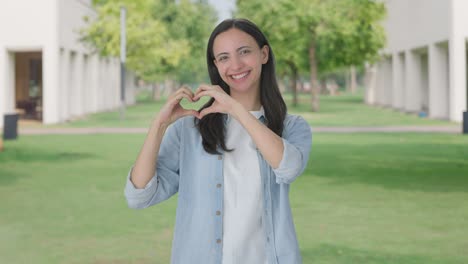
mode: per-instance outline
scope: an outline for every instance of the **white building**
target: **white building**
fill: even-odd
[[[79,40],[79,31],[84,25],[83,16],[95,17],[97,13],[92,9],[91,0],[16,0],[14,1],[2,1],[0,9],[0,127],[3,126],[3,120],[4,114],[19,112],[23,118],[36,119],[48,124],[61,122],[84,114],[117,108],[120,104],[120,63],[118,58],[101,58],[96,54],[92,54]],[[134,104],[133,79],[132,74],[126,73],[126,104]]]
[[[390,107],[407,112],[426,112],[430,118],[451,120],[461,122],[464,111],[467,111],[468,98],[467,93],[467,78],[468,4],[468,0],[385,0],[388,14],[384,24],[387,35],[387,45],[383,53],[383,58],[370,73],[366,89],[366,103]]]

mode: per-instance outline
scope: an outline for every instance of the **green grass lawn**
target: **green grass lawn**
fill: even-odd
[[[336,134],[316,133],[314,137],[312,155],[306,171],[291,187],[291,202],[304,263],[380,263],[435,264],[468,263],[468,137],[460,135],[404,133],[382,134]],[[5,141],[5,151],[0,153],[0,263],[169,263],[172,236],[175,214],[176,197],[160,205],[143,210],[127,209],[123,193],[126,174],[137,154],[145,135],[98,135],[52,136],[20,136],[19,141]]]
[[[289,107],[288,111],[293,114],[300,114],[313,126],[332,126],[334,127],[345,126],[417,126],[421,125],[428,126],[436,125],[449,126],[457,126],[457,124],[452,122],[441,120],[436,120],[425,118],[421,118],[414,114],[410,114],[398,111],[393,109],[367,105],[363,103],[364,99],[362,94],[344,94],[337,96],[320,96],[320,110],[317,112],[310,112],[310,104],[311,98],[309,94],[301,94],[299,97],[299,104],[295,107],[291,106],[292,100],[291,94],[285,94],[284,97]]]
[[[350,94],[343,94],[339,96],[321,96],[320,101],[320,111],[316,112],[310,112],[310,94],[300,94],[299,99],[299,105],[296,107],[291,106],[292,98],[291,94],[288,93],[283,95],[288,105],[288,111],[293,114],[300,114],[313,126],[403,126],[408,125],[415,126],[424,125],[429,126],[433,125],[454,126],[460,125],[452,122],[418,117],[414,114],[408,114],[391,109],[366,105],[363,102],[363,94],[358,94],[354,95]],[[118,110],[88,115],[72,122],[64,124],[58,125],[60,127],[148,127],[151,120],[165,102],[164,98],[157,102],[148,99],[148,94],[143,93],[138,98],[138,104],[126,108],[125,116],[125,120],[120,120],[120,115]],[[194,104],[189,103],[184,99],[181,104],[187,108],[198,109],[201,105],[209,99],[203,97],[202,100]]]

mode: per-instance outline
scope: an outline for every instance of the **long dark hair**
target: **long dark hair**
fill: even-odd
[[[213,45],[215,39],[219,34],[234,28],[238,29],[248,34],[253,37],[260,48],[266,45],[269,47],[269,54],[267,63],[262,65],[260,80],[260,100],[265,112],[265,121],[268,128],[281,137],[283,130],[283,122],[286,116],[287,108],[279,90],[275,73],[275,62],[272,49],[268,41],[264,35],[256,25],[247,19],[228,19],[221,22],[213,31],[208,42],[206,55],[209,77],[210,75],[211,84],[218,85],[228,94],[230,94],[230,88],[222,79],[214,63]],[[226,129],[225,124],[225,115],[221,113],[215,113],[204,116],[201,120],[195,119],[195,123],[202,137],[204,150],[212,154],[219,154],[218,147],[225,151],[232,151],[227,149],[225,142]],[[212,97],[199,111],[212,105],[214,101]]]

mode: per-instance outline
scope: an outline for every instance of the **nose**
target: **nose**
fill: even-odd
[[[232,60],[231,61],[231,65],[230,65],[233,71],[234,70],[238,70],[242,69],[243,65],[243,63],[242,58],[241,58],[238,56],[233,56]]]

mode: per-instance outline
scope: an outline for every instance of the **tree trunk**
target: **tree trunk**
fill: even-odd
[[[160,89],[161,90],[158,83],[154,83],[153,85],[152,83],[152,99],[156,101],[159,101],[161,97],[161,93]]]
[[[166,78],[165,81],[165,86],[167,90],[165,90],[169,92],[169,94],[173,94],[177,89],[176,85],[174,80],[170,78]]]
[[[304,84],[302,80],[301,79],[298,83],[298,90],[299,92],[303,92],[304,90]]]
[[[319,111],[319,97],[320,89],[319,84],[317,78],[317,68],[316,49],[316,45],[315,40],[316,39],[312,38],[309,48],[309,52],[310,74],[311,96],[311,107],[312,111],[316,112]]]
[[[355,94],[357,90],[357,83],[356,74],[356,70],[354,65],[352,65],[351,68],[351,83],[350,88],[352,89],[350,89],[352,94]]]
[[[350,72],[347,68],[345,71],[345,91],[348,93],[352,92],[351,91],[351,83]]]
[[[290,82],[291,90],[293,94],[293,102],[292,102],[294,107],[297,107],[298,103],[297,90],[297,84],[298,70],[296,66],[292,62],[288,64],[291,70],[291,77]]]

